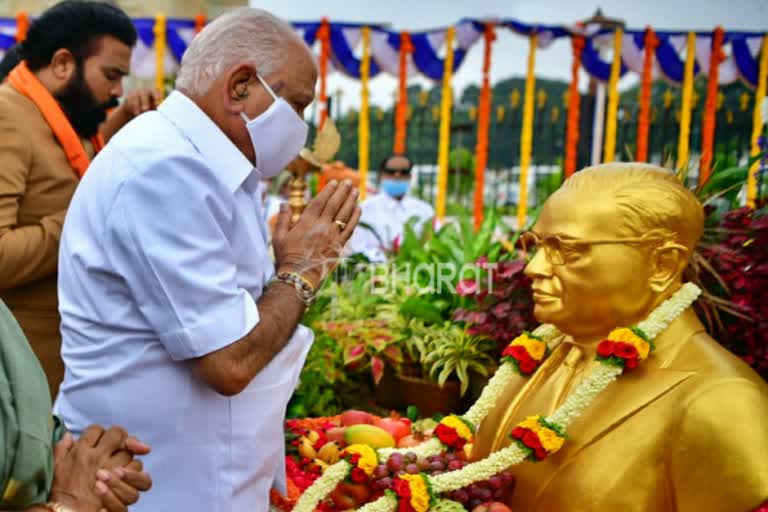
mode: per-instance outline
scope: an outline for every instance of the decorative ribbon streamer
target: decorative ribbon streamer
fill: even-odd
[[[696,34],[693,32],[689,32],[687,38],[687,52],[685,64],[679,132],[677,163],[677,169],[683,169],[688,167],[690,130],[692,106],[692,100],[694,89],[694,72],[696,41]]]
[[[23,42],[26,38],[27,33],[29,28],[29,19],[27,13],[24,11],[19,11],[16,16],[16,28],[15,41],[19,43]]]
[[[446,55],[444,61],[444,66],[442,90],[438,158],[438,167],[436,201],[436,220],[441,221],[445,218],[450,142],[450,133],[452,98],[451,80],[453,72],[454,58],[454,50],[453,45],[455,37],[455,28],[451,26],[447,30],[445,38]]]
[[[327,18],[323,18],[320,27],[317,31],[316,39],[320,41],[320,59],[319,57],[320,87],[318,100],[319,114],[318,129],[322,128],[328,115],[327,80],[328,62],[330,54],[330,25]]]
[[[766,82],[768,81],[768,35],[764,35],[762,41],[762,47],[760,57],[760,62],[757,88],[755,94],[755,104],[753,118],[753,125],[751,157],[757,157],[760,153],[759,139],[763,128],[763,121],[761,113],[761,105],[763,100],[766,96],[768,85]],[[757,173],[760,167],[760,160],[758,159],[750,168],[748,173],[747,190],[747,206],[752,209],[756,206],[757,192]]]
[[[659,43],[654,31],[651,27],[647,27],[644,39],[644,52],[639,111],[638,118],[637,141],[636,157],[637,161],[644,162],[648,161],[648,143],[650,123],[651,97],[652,75],[655,50]]]
[[[573,58],[571,71],[572,77],[568,93],[568,106],[564,174],[566,179],[571,176],[576,171],[579,134],[580,102],[580,95],[578,87],[579,72],[585,41],[584,36],[576,35],[571,39]]]
[[[199,33],[204,27],[207,21],[207,19],[205,14],[200,13],[195,16],[194,21],[195,22],[194,29],[195,34]]]
[[[160,13],[156,17],[153,30],[154,34],[155,59],[156,69],[155,84],[156,88],[162,99],[165,95],[165,68],[164,64],[166,43],[166,33],[167,29],[166,18],[164,14]]]
[[[394,147],[393,149],[394,153],[405,153],[406,147],[407,117],[408,104],[407,89],[407,81],[408,55],[412,53],[414,49],[409,32],[404,31],[400,33],[399,72],[399,82],[398,103],[396,109],[395,126]]]
[[[622,66],[621,51],[624,32],[621,28],[617,28],[614,32],[614,51],[609,84],[609,94],[604,149],[604,156],[603,161],[607,163],[613,162],[615,158],[618,110],[619,99],[618,82],[621,74]]]
[[[517,215],[518,230],[522,230],[525,226],[527,218],[528,188],[528,174],[531,158],[533,137],[535,82],[535,59],[537,44],[537,35],[535,32],[529,36],[529,46],[523,116],[523,122],[521,132],[520,155],[519,200]]]
[[[371,30],[368,26],[361,29],[362,49],[362,57],[360,67],[361,91],[361,103],[359,119],[358,132],[359,145],[358,166],[360,175],[359,194],[360,201],[366,199],[369,164],[370,136],[369,99],[369,92],[368,85],[370,74],[371,61],[370,42],[370,36]]]
[[[484,58],[482,72],[482,85],[480,93],[477,120],[478,124],[477,133],[474,202],[474,226],[477,231],[483,222],[484,210],[484,178],[488,155],[488,139],[491,108],[492,91],[490,84],[490,73],[493,42],[496,38],[494,24],[490,22],[485,24],[484,35]]]
[[[710,177],[713,154],[714,136],[715,130],[719,72],[720,63],[724,61],[726,57],[722,49],[724,38],[724,31],[722,27],[718,26],[713,33],[709,73],[706,98],[703,115],[702,138],[702,151],[699,174],[699,187],[703,186]]]

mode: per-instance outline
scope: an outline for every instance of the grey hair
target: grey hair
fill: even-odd
[[[240,8],[221,15],[205,27],[191,42],[183,56],[176,81],[176,88],[192,96],[199,96],[205,94],[224,71],[241,62],[250,62],[262,76],[267,76],[285,64],[288,53],[285,46],[295,42],[307,46],[288,23],[264,10],[253,8]]]

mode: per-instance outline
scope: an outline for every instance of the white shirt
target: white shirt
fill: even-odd
[[[247,334],[260,320],[256,301],[274,270],[268,251],[257,186],[260,174],[203,111],[180,92],[171,93],[156,112],[145,113],[121,130],[91,164],[69,207],[61,241],[59,273],[59,296],[63,338],[62,355],[67,369],[54,409],[76,435],[90,424],[119,425],[153,447],[143,461],[155,484],[130,510],[134,512],[184,511],[189,512],[251,512],[268,510],[269,490],[276,477],[282,481],[284,458],[283,421],[287,404],[312,341],[312,331],[300,325],[288,344],[242,393],[231,397],[222,396],[193,374],[190,360],[227,346]]]
[[[418,220],[414,226],[417,231],[422,228],[424,221],[434,218],[434,209],[428,203],[408,195],[399,200],[393,198],[384,192],[380,192],[362,202],[360,206],[362,211],[360,222],[366,224],[372,228],[373,232],[364,226],[358,225],[348,243],[347,248],[347,254],[362,253],[372,262],[382,262],[386,260],[385,251],[391,250],[397,238],[401,243],[406,222],[414,217]]]

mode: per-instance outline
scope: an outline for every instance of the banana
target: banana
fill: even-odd
[[[320,448],[316,457],[329,464],[334,464],[339,461],[340,455],[340,450],[335,442],[328,442]]]
[[[318,456],[313,446],[313,444],[307,437],[302,437],[299,444],[298,449],[299,454],[303,457],[314,459]]]
[[[320,437],[318,432],[313,430],[311,430],[306,436],[313,445],[318,441],[319,437]]]
[[[324,473],[329,466],[331,465],[327,463],[322,460],[316,458],[313,462],[316,466],[320,468],[322,473]]]

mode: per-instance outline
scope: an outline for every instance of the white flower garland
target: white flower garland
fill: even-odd
[[[485,480],[525,460],[530,454],[516,442],[508,447],[498,451],[486,458],[468,465],[459,470],[428,477],[433,492],[437,494],[460,489],[476,482]],[[623,367],[602,363],[588,375],[546,421],[560,426],[564,430],[590,406],[597,396],[622,374]],[[693,283],[686,283],[676,293],[657,308],[644,320],[637,325],[650,339],[654,339],[662,332],[696,300],[702,291]],[[297,512],[313,512],[318,503],[328,495],[347,475],[351,467],[347,462],[342,460],[332,466],[304,492],[293,510]],[[511,364],[503,364],[486,386],[478,400],[462,418],[477,426],[492,409],[515,373]],[[403,449],[377,449],[378,460],[385,460],[393,453],[415,452],[419,457],[441,453],[443,445],[436,437],[416,447]],[[389,492],[380,498],[359,508],[359,512],[394,512],[397,508],[397,501]],[[546,342],[550,350],[554,349],[562,334],[553,325],[545,324],[535,329],[534,334]]]

